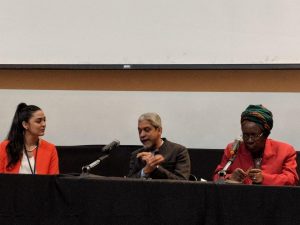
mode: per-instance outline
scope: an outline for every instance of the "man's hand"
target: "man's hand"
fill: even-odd
[[[151,157],[152,159],[153,155],[151,152],[141,152],[137,154],[137,158],[139,158],[147,163],[150,159]]]
[[[145,174],[149,174],[153,171],[165,160],[163,156],[160,154],[153,155],[151,152],[142,152],[137,154],[137,158],[141,158],[142,160],[146,162],[146,166],[144,168],[144,172]]]

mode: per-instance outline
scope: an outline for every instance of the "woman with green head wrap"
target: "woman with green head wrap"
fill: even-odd
[[[233,162],[226,172],[225,179],[233,182],[237,182],[249,184],[280,185],[296,185],[299,179],[296,169],[297,165],[296,160],[296,153],[294,149],[291,145],[268,138],[273,127],[273,116],[271,111],[261,105],[249,105],[241,115],[241,126],[243,141],[241,141],[237,151],[232,151],[233,145],[232,143],[228,145],[224,152],[222,160],[215,172],[214,180],[219,180],[219,171],[222,171],[229,159],[234,158]]]

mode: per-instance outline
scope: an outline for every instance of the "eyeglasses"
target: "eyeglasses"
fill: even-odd
[[[256,141],[261,137],[263,136],[263,133],[259,133],[261,134],[242,134],[243,140],[249,140],[251,138]]]

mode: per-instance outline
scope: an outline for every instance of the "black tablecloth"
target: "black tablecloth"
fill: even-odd
[[[220,184],[185,181],[139,180],[124,178],[88,177],[72,176],[42,176],[20,175],[0,175],[0,224],[27,225],[73,225],[82,224],[86,225],[105,224],[121,225],[134,224],[152,224],[191,224],[253,225],[272,225],[281,224],[288,225],[300,225],[300,187],[276,187]]]

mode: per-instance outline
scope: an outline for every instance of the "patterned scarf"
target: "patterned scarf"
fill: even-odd
[[[256,123],[262,128],[263,132],[267,135],[269,135],[271,130],[273,126],[273,117],[272,112],[268,110],[268,109],[261,105],[249,105],[246,109],[241,115],[241,123],[242,123],[247,120],[247,121],[251,121]]]

